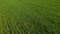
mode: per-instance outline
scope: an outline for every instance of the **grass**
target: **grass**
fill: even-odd
[[[0,0],[0,34],[60,34],[60,0]]]

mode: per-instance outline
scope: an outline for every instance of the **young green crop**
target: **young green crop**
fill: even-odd
[[[60,34],[60,0],[0,0],[0,34]]]

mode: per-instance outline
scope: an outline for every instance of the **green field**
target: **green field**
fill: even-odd
[[[0,0],[0,34],[60,34],[60,0]]]

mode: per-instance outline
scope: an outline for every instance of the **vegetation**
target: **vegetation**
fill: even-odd
[[[60,34],[60,0],[0,0],[0,34]]]

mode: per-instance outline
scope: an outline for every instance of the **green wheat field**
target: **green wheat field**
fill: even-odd
[[[0,34],[60,34],[60,0],[0,0]]]

